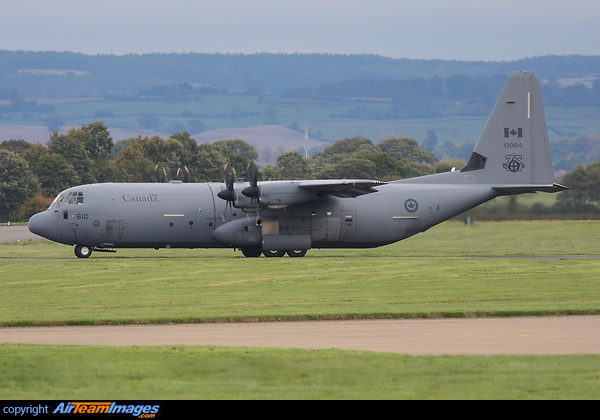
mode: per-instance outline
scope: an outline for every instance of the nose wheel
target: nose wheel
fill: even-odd
[[[88,246],[82,245],[76,245],[74,250],[75,254],[78,258],[89,258],[92,253],[92,248]]]

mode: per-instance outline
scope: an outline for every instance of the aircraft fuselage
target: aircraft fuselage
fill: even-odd
[[[443,185],[401,182],[377,186],[377,192],[353,198],[341,198],[326,194],[318,197],[310,202],[279,209],[267,209],[247,213],[216,196],[223,187],[220,183],[197,184],[174,181],[166,184],[139,183],[82,185],[63,191],[48,210],[32,217],[29,229],[51,240],[68,245],[81,244],[96,248],[245,248],[252,247],[284,249],[375,247],[395,242],[413,235],[497,195],[490,186]]]
[[[257,181],[257,173],[246,183],[227,176],[224,183],[190,184],[175,181],[164,184],[97,184],[74,187],[62,192],[47,211],[32,216],[28,225],[32,232],[57,242],[77,245],[75,251],[78,257],[87,257],[94,248],[98,250],[129,247],[152,248],[203,248],[224,247],[239,248],[248,257],[267,256],[303,256],[309,248],[335,248],[377,247],[402,240],[500,195],[541,192],[558,192],[568,188],[555,183],[539,82],[532,72],[514,72],[509,76],[466,166],[460,170],[386,183],[374,180]]]

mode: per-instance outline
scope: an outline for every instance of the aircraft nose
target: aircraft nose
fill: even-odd
[[[52,237],[55,233],[56,229],[56,224],[52,222],[52,215],[48,211],[44,211],[36,214],[32,216],[29,220],[28,225],[30,232],[48,239],[52,239]]]

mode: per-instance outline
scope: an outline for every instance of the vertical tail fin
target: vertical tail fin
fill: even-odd
[[[467,165],[462,171],[471,182],[493,184],[495,190],[507,194],[532,191],[556,192],[566,188],[554,183],[554,177],[540,87],[535,75],[529,72],[519,71],[510,75],[498,99]]]

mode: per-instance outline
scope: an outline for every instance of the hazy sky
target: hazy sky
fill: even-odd
[[[44,51],[50,50],[82,52],[88,54],[119,54],[161,52],[253,53],[257,52],[375,54],[396,58],[476,60],[514,60],[536,55],[569,54],[600,55],[600,0],[295,0],[3,0],[0,4],[0,49]]]

